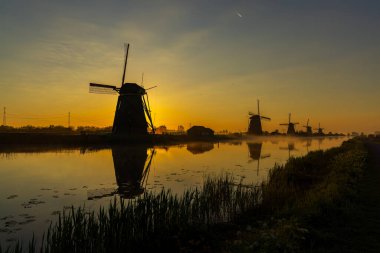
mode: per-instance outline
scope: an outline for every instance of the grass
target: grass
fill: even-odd
[[[299,252],[311,248],[318,248],[318,244],[328,241],[318,224],[332,219],[349,211],[350,201],[356,194],[356,184],[366,166],[366,151],[361,141],[352,140],[344,143],[341,147],[328,150],[312,152],[303,157],[290,159],[284,166],[275,166],[269,173],[268,181],[258,186],[245,186],[230,175],[206,178],[201,189],[194,188],[186,190],[180,197],[164,190],[156,194],[149,192],[134,200],[128,201],[114,199],[107,209],[101,208],[96,212],[89,212],[84,208],[72,208],[70,212],[64,212],[55,224],[51,225],[45,235],[41,246],[37,248],[34,239],[29,244],[28,252],[88,252],[149,251],[163,249],[167,251],[198,252],[222,251],[227,252]],[[7,248],[8,252],[22,252],[20,244],[13,248]]]
[[[257,252],[312,252],[317,251],[321,248],[328,248],[340,238],[338,233],[325,233],[332,227],[341,225],[337,224],[345,219],[341,217],[349,217],[354,211],[355,207],[354,203],[358,193],[358,183],[367,167],[367,151],[362,141],[356,140],[351,140],[346,142],[340,147],[322,151],[312,152],[303,157],[290,159],[284,166],[276,166],[271,170],[268,182],[262,185],[262,202],[254,211],[245,215],[242,220],[242,224],[249,224],[256,229],[249,231],[244,231],[241,235],[234,239],[239,241],[237,246],[229,241],[230,251],[243,252],[253,250]]]

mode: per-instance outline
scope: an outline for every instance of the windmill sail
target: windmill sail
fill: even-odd
[[[93,83],[90,83],[89,87],[89,91],[90,93],[105,94],[109,94],[114,95],[118,94],[118,89],[116,86]]]

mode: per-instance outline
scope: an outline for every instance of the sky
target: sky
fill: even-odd
[[[319,124],[328,132],[369,132],[380,131],[380,2],[371,0],[269,0],[151,1],[123,0],[118,1],[40,0],[0,0],[0,107],[6,107],[6,123],[13,126],[30,125],[67,125],[70,111],[72,126],[86,125],[103,126],[112,126],[117,96],[88,93],[88,83],[93,82],[120,86],[124,59],[124,43],[130,43],[126,82],[141,83],[144,72],[144,87],[159,86],[148,91],[155,126],[164,125],[175,130],[179,124],[187,128],[193,125],[203,125],[217,130],[246,131],[248,124],[248,111],[257,112],[257,99],[260,99],[261,113],[273,120],[263,122],[264,131],[287,130],[278,124],[288,121],[288,113],[292,113],[292,120],[300,123],[298,131],[309,119],[314,128]]]

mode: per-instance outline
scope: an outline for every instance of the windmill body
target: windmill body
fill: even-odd
[[[288,126],[287,131],[287,135],[295,135],[296,133],[295,129],[295,125],[300,124],[297,122],[298,123],[291,122],[291,115],[289,112],[289,119],[288,123],[279,124],[282,125],[286,125]]]
[[[250,118],[248,130],[248,134],[258,135],[262,135],[262,128],[261,119],[260,115],[251,115]]]
[[[123,134],[130,135],[134,134],[141,135],[147,134],[148,124],[145,116],[144,107],[144,102],[143,97],[145,94],[145,89],[135,83],[124,83],[120,89],[119,95],[116,108],[112,132],[115,134]]]
[[[324,135],[323,129],[325,129],[320,127],[320,122],[318,125],[318,128],[314,130],[317,130],[317,134],[320,135]]]
[[[312,127],[311,126],[307,126],[306,129],[306,134],[308,135],[312,135]]]
[[[309,124],[309,118],[306,125],[307,126],[302,126],[306,128],[306,135],[311,136],[312,134],[312,128]]]
[[[263,133],[262,128],[261,119],[270,120],[270,118],[263,116],[260,115],[260,113],[259,100],[257,101],[258,105],[258,113],[256,114],[249,112],[249,121],[248,130],[248,134],[255,135],[262,135]]]
[[[148,134],[148,128],[149,126],[154,134],[154,128],[150,112],[149,100],[145,88],[135,83],[124,83],[128,56],[129,44],[126,47],[126,51],[124,68],[121,87],[119,88],[115,86],[95,83],[90,83],[90,92],[104,94],[119,94],[115,112],[114,122],[113,123],[112,133],[116,135],[139,136]]]

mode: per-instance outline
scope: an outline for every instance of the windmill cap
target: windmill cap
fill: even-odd
[[[145,94],[145,89],[139,85],[135,83],[124,83],[120,89],[120,93],[123,94]]]

